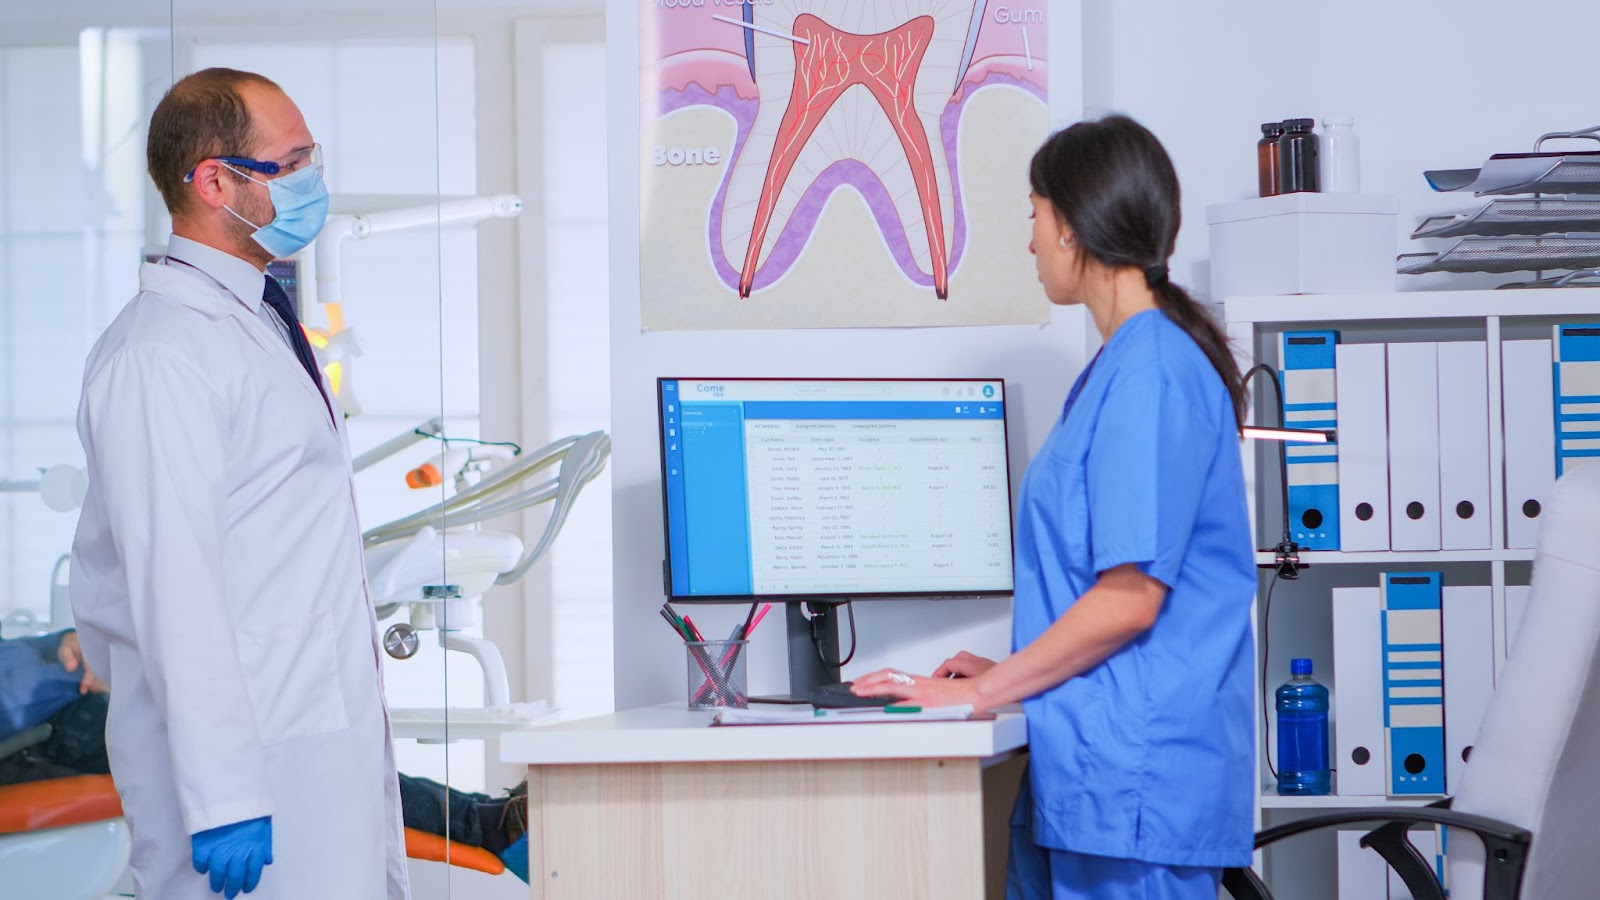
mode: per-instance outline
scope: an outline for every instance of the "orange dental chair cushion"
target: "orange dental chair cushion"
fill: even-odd
[[[505,871],[505,865],[501,859],[487,850],[447,840],[441,836],[407,827],[405,831],[406,855],[411,858],[431,861],[446,862],[447,846],[449,855],[448,862],[453,865],[484,872],[491,875],[498,875]]]
[[[109,775],[82,775],[64,778],[44,780],[0,787],[0,835],[74,825],[121,817],[120,800]]]

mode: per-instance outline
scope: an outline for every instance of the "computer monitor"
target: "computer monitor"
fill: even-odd
[[[856,379],[660,378],[658,384],[666,554],[664,569],[666,595],[673,602],[750,602],[761,599],[788,601],[791,629],[805,625],[797,646],[838,644],[833,605],[851,600],[896,597],[947,598],[1010,594],[1012,587],[1012,516],[1003,379]],[[828,673],[796,672],[796,643],[791,641],[791,681],[814,681]],[[804,619],[800,600],[813,615]]]

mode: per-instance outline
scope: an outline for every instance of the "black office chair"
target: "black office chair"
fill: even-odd
[[[1459,789],[1452,798],[1424,808],[1349,808],[1297,821],[1257,833],[1257,848],[1309,831],[1358,823],[1384,823],[1362,838],[1362,845],[1378,852],[1418,900],[1445,900],[1432,866],[1405,837],[1413,824],[1436,823],[1452,827],[1447,863],[1451,900],[1569,900],[1600,896],[1600,847],[1595,838],[1594,810],[1600,809],[1600,463],[1571,470],[1557,483],[1544,510],[1528,608],[1486,711]],[[1272,900],[1272,895],[1251,869],[1227,869],[1222,883],[1234,900]]]

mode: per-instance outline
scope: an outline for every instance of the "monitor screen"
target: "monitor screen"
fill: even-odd
[[[672,599],[833,598],[1002,594],[1012,591],[1012,539],[1004,380],[666,379],[658,380],[667,555],[667,593]]]

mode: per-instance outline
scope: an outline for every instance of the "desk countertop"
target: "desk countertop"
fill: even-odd
[[[630,763],[736,762],[799,760],[992,758],[1026,747],[1026,721],[1019,707],[1005,708],[992,720],[824,725],[777,725],[710,727],[712,712],[687,710],[680,703],[626,710],[609,715],[554,723],[506,734],[501,737],[501,761],[521,765],[566,765]]]

